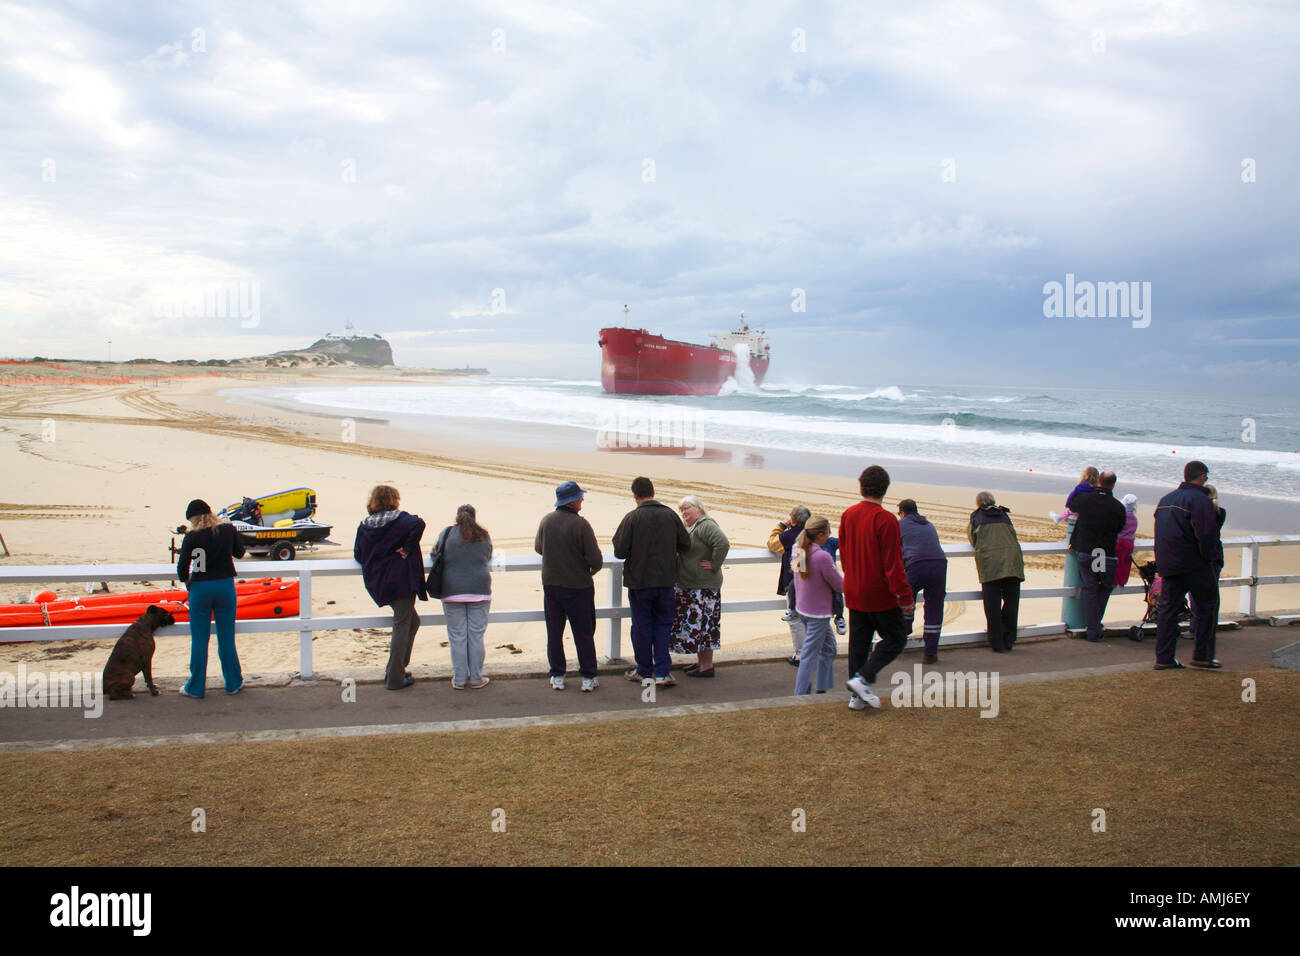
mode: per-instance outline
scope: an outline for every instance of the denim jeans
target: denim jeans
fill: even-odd
[[[641,677],[668,677],[671,667],[669,646],[675,610],[675,589],[671,586],[658,588],[629,589],[628,593],[632,619],[631,636],[638,673]]]
[[[453,671],[453,683],[462,687],[468,682],[475,685],[482,681],[482,670],[485,654],[484,638],[491,600],[471,602],[444,601],[443,606],[449,638],[449,648]]]
[[[800,661],[795,684],[794,695],[809,695],[812,690],[814,671],[816,675],[816,691],[830,690],[833,684],[834,663],[838,648],[831,620],[800,615],[807,635],[800,656]]]
[[[216,621],[218,653],[226,692],[236,690],[242,685],[243,679],[235,644],[236,594],[233,577],[221,579],[191,582],[189,589],[189,618],[191,637],[190,677],[184,686],[185,692],[196,697],[203,697],[205,692],[207,663],[212,619]]]

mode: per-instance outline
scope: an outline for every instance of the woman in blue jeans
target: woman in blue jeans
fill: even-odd
[[[245,548],[233,526],[215,516],[206,502],[198,499],[190,502],[185,514],[192,528],[184,535],[177,566],[177,579],[187,584],[191,641],[190,678],[180,690],[180,695],[201,699],[205,693],[208,651],[212,619],[216,620],[218,653],[226,692],[234,695],[242,689],[244,683],[235,644],[236,599],[234,558],[244,558]]]
[[[453,670],[452,689],[481,689],[491,681],[481,673],[485,655],[484,637],[491,599],[491,581],[490,564],[493,548],[488,532],[476,522],[476,510],[469,504],[458,507],[454,525],[447,529],[443,550],[444,560],[442,601],[449,637],[449,648]]]
[[[826,517],[814,516],[807,521],[792,550],[791,563],[795,581],[796,611],[804,625],[806,636],[801,652],[794,694],[807,696],[814,688],[814,673],[817,693],[824,693],[832,687],[834,662],[838,649],[832,626],[834,594],[843,591],[844,582],[830,553],[822,547],[830,537],[830,526]]]

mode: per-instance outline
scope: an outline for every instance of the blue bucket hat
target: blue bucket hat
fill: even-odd
[[[555,507],[560,507],[581,499],[585,496],[585,492],[581,489],[575,481],[569,480],[556,487],[556,498]]]

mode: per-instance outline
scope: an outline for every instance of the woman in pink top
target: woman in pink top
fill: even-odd
[[[791,557],[791,566],[796,575],[796,612],[804,623],[806,634],[801,653],[794,694],[807,696],[812,690],[814,670],[816,674],[816,693],[825,693],[833,685],[833,666],[838,649],[832,625],[834,592],[843,592],[844,582],[830,553],[821,547],[829,538],[831,531],[826,517],[814,516],[807,521],[803,530],[795,542]]]
[[[1117,564],[1114,586],[1125,586],[1129,579],[1138,521],[1136,513],[1137,499],[1135,495],[1127,494],[1122,500],[1127,513],[1125,523],[1118,536],[1116,548]]]

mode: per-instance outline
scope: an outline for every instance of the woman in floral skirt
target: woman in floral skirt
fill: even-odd
[[[675,613],[670,649],[673,654],[697,654],[697,662],[684,668],[688,677],[714,678],[713,653],[720,645],[722,564],[729,550],[729,541],[714,519],[708,516],[705,506],[698,496],[689,495],[680,500],[679,511],[690,536],[691,545],[688,551],[680,555],[675,592]]]

